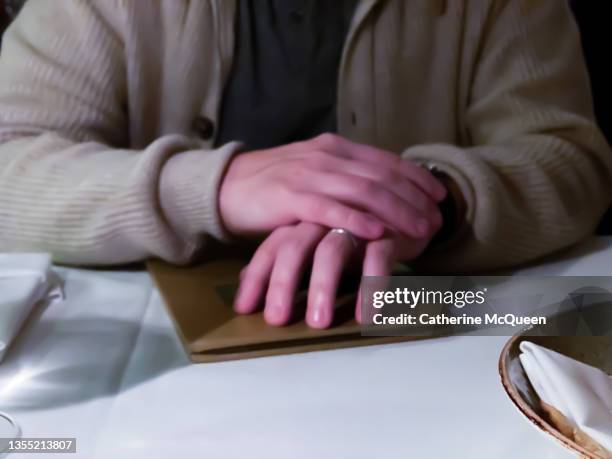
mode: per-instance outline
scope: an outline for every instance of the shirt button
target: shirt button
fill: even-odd
[[[212,138],[214,131],[214,125],[212,121],[208,118],[203,116],[199,116],[194,119],[192,127],[194,132],[203,140],[208,140]]]

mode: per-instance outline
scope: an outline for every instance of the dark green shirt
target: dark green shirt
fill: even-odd
[[[236,37],[233,67],[225,89],[221,111],[219,131],[216,141],[219,145],[232,140],[244,141],[247,149],[266,148],[310,138],[324,132],[334,132],[336,128],[336,96],[339,66],[343,47],[357,0],[239,0],[236,20]]]

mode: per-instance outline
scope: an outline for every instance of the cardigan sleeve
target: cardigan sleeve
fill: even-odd
[[[199,141],[180,135],[165,135],[141,150],[129,149],[126,70],[120,20],[123,2],[116,0],[93,1],[65,0],[29,0],[5,35],[0,60],[0,251],[50,251],[56,262],[76,264],[116,264],[158,257],[177,263],[187,262],[209,236],[225,238],[217,207],[218,188],[225,166],[239,145],[231,143],[214,150],[205,150]]]
[[[555,0],[493,0],[483,35],[470,89],[470,100],[462,113],[471,143],[464,148],[445,144],[412,146],[402,154],[407,159],[431,162],[452,177],[461,189],[467,203],[465,225],[447,245],[427,252],[419,262],[426,270],[447,272],[467,272],[506,267],[527,262],[575,243],[592,233],[612,198],[612,152],[594,120],[588,77],[580,45],[579,33],[566,3]]]

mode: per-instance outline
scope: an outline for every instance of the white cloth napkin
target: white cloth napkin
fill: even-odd
[[[609,451],[612,451],[612,378],[601,370],[590,366],[553,351],[530,342],[525,341],[520,344],[521,353],[520,358],[523,367],[531,383],[541,400],[557,409],[573,424]]]
[[[62,297],[61,287],[51,270],[51,257],[47,254],[26,254],[18,253],[4,254],[0,253],[0,362],[2,361],[8,348],[18,333],[25,320],[31,312],[35,305],[45,300],[54,300]]]

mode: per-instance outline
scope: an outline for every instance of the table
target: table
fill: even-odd
[[[458,337],[194,366],[188,362],[159,295],[145,272],[57,269],[65,284],[67,301],[37,310],[0,368],[0,409],[10,412],[22,427],[24,437],[77,437],[78,453],[69,457],[108,458],[340,458],[561,458],[574,456],[528,424],[509,401],[499,382],[497,359],[506,337]],[[612,275],[612,238],[595,238],[571,251],[515,273],[519,274],[578,275]],[[34,457],[14,454],[10,458]]]

